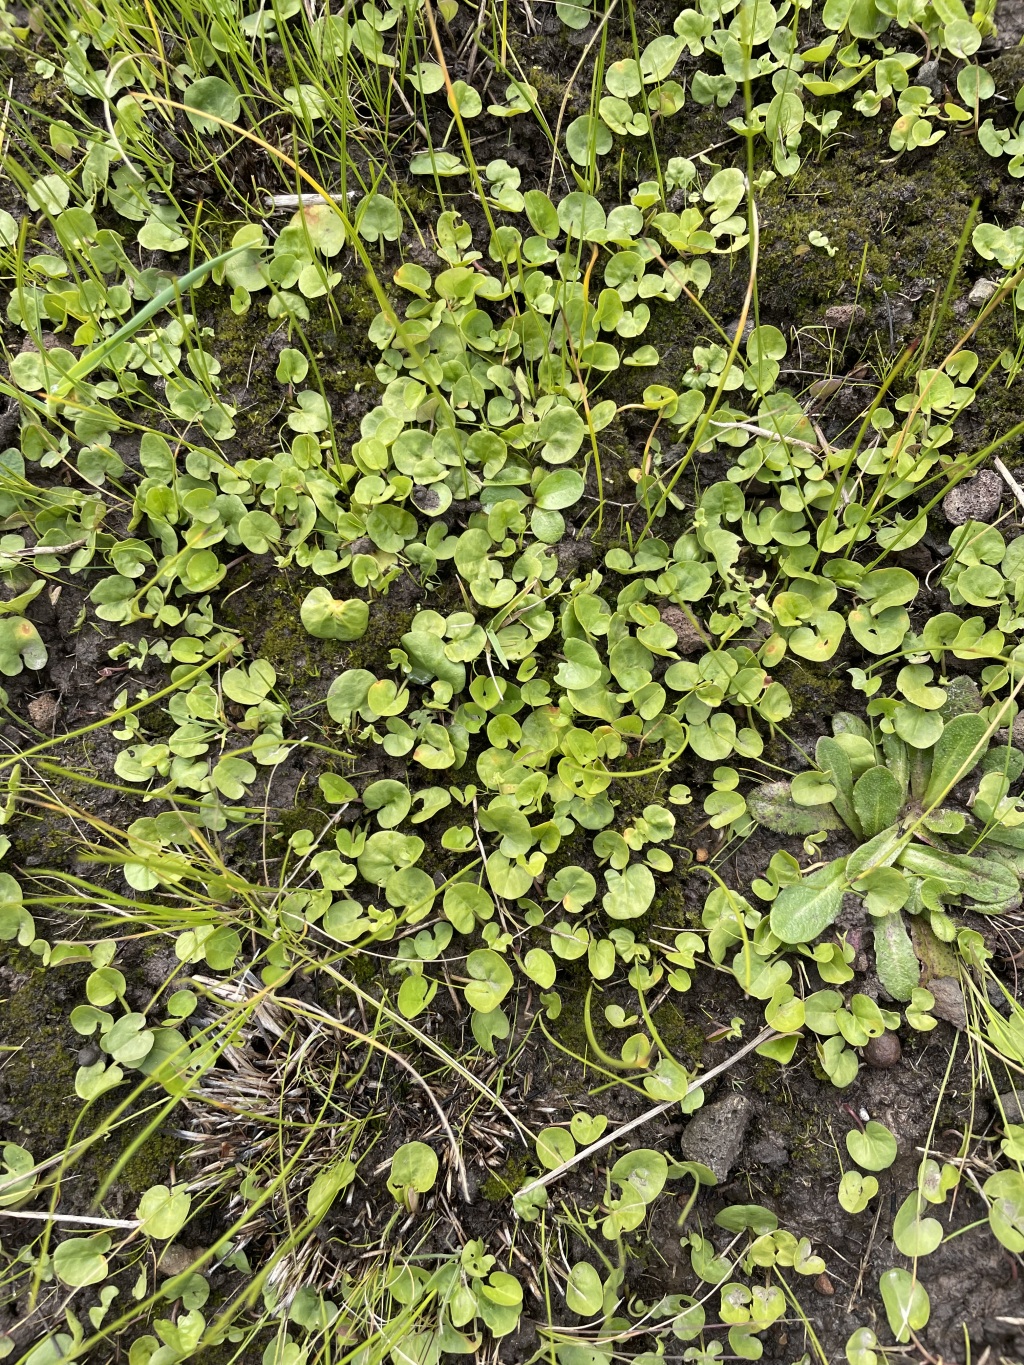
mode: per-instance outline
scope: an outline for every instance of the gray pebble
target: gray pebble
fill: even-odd
[[[770,1167],[781,1167],[787,1165],[790,1159],[789,1151],[782,1140],[777,1134],[769,1132],[751,1144],[748,1150],[749,1157],[753,1162]]]
[[[974,283],[968,296],[968,304],[972,307],[978,309],[983,307],[997,290],[998,286],[995,281],[982,277]]]
[[[78,1052],[76,1058],[78,1065],[83,1066],[91,1066],[100,1060],[102,1054],[100,1048],[94,1043],[88,1043],[81,1048]]]
[[[1005,1123],[1020,1125],[1024,1123],[1024,1098],[1015,1092],[1011,1091],[998,1096],[997,1111],[1001,1116],[1005,1116]]]
[[[203,1253],[203,1248],[188,1248],[177,1243],[173,1243],[164,1249],[160,1257],[157,1269],[160,1276],[164,1278],[171,1278],[187,1271]]]
[[[959,484],[947,494],[943,502],[943,511],[948,521],[955,526],[960,526],[970,520],[988,522],[997,515],[1005,490],[1002,480],[996,472],[989,470],[982,470],[973,477]]]
[[[951,1024],[961,1032],[967,1028],[967,1017],[962,989],[958,981],[948,976],[931,980],[928,984],[928,988],[936,1000],[932,1011],[935,1016]]]
[[[732,1094],[705,1107],[690,1121],[682,1136],[681,1148],[684,1159],[701,1163],[711,1169],[721,1184],[726,1180],[739,1156],[753,1112],[751,1102],[741,1094]]]
[[[825,310],[824,319],[826,325],[838,329],[843,329],[855,326],[864,321],[866,314],[865,308],[858,304],[840,304],[831,306]]]
[[[681,608],[674,604],[669,603],[660,608],[661,621],[675,632],[676,638],[676,647],[680,653],[687,655],[703,650],[705,642],[691,620]]]
[[[942,95],[942,83],[939,73],[939,61],[934,59],[921,64],[916,74],[916,83],[927,88],[936,100]]]

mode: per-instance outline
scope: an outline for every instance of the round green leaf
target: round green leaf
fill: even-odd
[[[892,1268],[882,1273],[879,1280],[879,1286],[890,1328],[898,1344],[905,1344],[909,1339],[911,1331],[918,1332],[926,1326],[930,1315],[930,1301],[927,1293],[916,1276],[903,1269]]]
[[[587,166],[598,156],[603,155],[611,149],[613,139],[611,132],[600,119],[588,114],[578,117],[569,124],[565,135],[566,147],[571,157],[578,165]]]
[[[366,810],[377,811],[377,821],[380,827],[387,829],[396,828],[402,821],[411,809],[412,799],[408,789],[404,784],[392,779],[382,779],[366,787],[361,797]]]
[[[48,656],[46,648],[35,626],[26,618],[19,616],[0,617],[0,672],[7,676],[16,676],[22,672],[23,666],[37,670],[45,666]]]
[[[438,1171],[438,1158],[433,1149],[423,1142],[413,1141],[400,1146],[392,1159],[391,1170],[387,1183],[392,1192],[410,1188],[422,1193],[429,1191],[434,1185]]]
[[[508,965],[498,953],[491,949],[479,949],[469,954],[465,965],[472,980],[464,986],[465,997],[471,1008],[487,1013],[499,1006],[513,985],[514,978]]]
[[[185,91],[181,101],[187,106],[187,117],[196,130],[205,134],[224,131],[215,119],[223,120],[229,123],[237,123],[241,109],[239,97],[234,88],[218,76],[206,76],[192,83]],[[212,119],[203,115],[213,115]]]
[[[543,1129],[538,1135],[536,1147],[538,1159],[546,1169],[553,1170],[572,1159],[576,1152],[576,1145],[571,1135],[563,1128],[551,1126]]]
[[[536,491],[535,500],[538,507],[545,510],[560,510],[576,503],[583,493],[584,481],[581,475],[574,470],[560,469],[547,475],[541,482]]]
[[[864,1131],[853,1129],[846,1134],[846,1146],[850,1155],[862,1168],[874,1172],[885,1170],[893,1163],[897,1154],[897,1146],[896,1139],[888,1128],[873,1120],[866,1124]]]
[[[184,1189],[171,1189],[164,1185],[157,1185],[148,1189],[141,1198],[137,1211],[144,1233],[159,1240],[168,1240],[176,1236],[187,1220],[191,1205],[191,1196]]]
[[[303,601],[300,610],[300,619],[307,632],[316,638],[343,641],[352,641],[360,638],[365,634],[369,620],[369,608],[367,603],[359,599],[338,600],[333,598],[328,589],[319,587],[311,590]]]
[[[59,1279],[66,1285],[77,1288],[99,1283],[105,1279],[108,1271],[108,1264],[104,1253],[110,1249],[111,1241],[109,1234],[104,1233],[88,1238],[68,1238],[57,1247],[53,1255],[53,1268]]]
[[[599,1273],[589,1262],[577,1262],[572,1268],[566,1286],[566,1305],[570,1310],[583,1316],[592,1316],[600,1311],[603,1304],[603,1286]]]

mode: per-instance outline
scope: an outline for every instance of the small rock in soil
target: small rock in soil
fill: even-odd
[[[170,1278],[178,1275],[188,1270],[203,1253],[203,1248],[188,1248],[176,1243],[167,1247],[162,1253],[157,1268],[160,1275],[165,1278]]]
[[[29,717],[35,726],[46,732],[52,732],[60,709],[58,701],[51,694],[44,694],[31,700],[27,707]]]
[[[823,1296],[830,1297],[834,1295],[835,1291],[833,1283],[825,1273],[821,1273],[814,1281],[814,1287],[817,1293]]]
[[[898,551],[894,557],[899,566],[906,568],[917,574],[926,575],[934,566],[934,560],[930,551],[924,544],[920,543],[905,550]]]
[[[970,479],[963,482],[948,493],[943,502],[943,511],[948,521],[955,526],[964,525],[969,519],[987,523],[997,514],[1005,489],[1002,481],[998,474],[990,470],[983,470]]]
[[[997,1112],[1005,1117],[1005,1122],[1009,1124],[1024,1124],[1024,1097],[1012,1091],[998,1095],[997,1106]]]
[[[968,296],[968,302],[971,307],[978,309],[982,308],[997,290],[998,286],[996,282],[986,278],[979,278],[974,284]]]
[[[1015,717],[1011,728],[1012,742],[1016,748],[1024,750],[1024,711]]]
[[[831,306],[825,310],[824,319],[826,325],[838,329],[842,329],[855,326],[864,321],[866,314],[865,308],[858,304],[840,304]]]
[[[948,976],[929,981],[928,988],[934,997],[935,1001],[932,1012],[939,1018],[951,1024],[961,1032],[967,1028],[967,1017],[962,989],[958,981]]]
[[[864,1061],[870,1066],[876,1069],[889,1069],[898,1064],[901,1059],[902,1051],[898,1037],[893,1033],[885,1032],[881,1036],[870,1039],[863,1051]]]
[[[101,1059],[102,1054],[100,1049],[95,1043],[89,1043],[82,1047],[78,1052],[76,1057],[77,1063],[81,1066],[91,1066]]]
[[[939,73],[939,61],[933,59],[922,64],[916,74],[916,82],[929,90],[934,98],[938,99],[942,93],[942,83]]]
[[[765,1166],[774,1167],[781,1167],[787,1165],[790,1159],[789,1152],[782,1140],[777,1134],[769,1132],[752,1143],[747,1151],[752,1161]]]
[[[681,1151],[686,1160],[698,1162],[711,1169],[721,1184],[727,1179],[740,1153],[753,1112],[751,1102],[743,1095],[733,1094],[700,1110],[687,1126],[681,1138]]]
[[[704,648],[705,643],[695,626],[681,609],[675,605],[665,605],[660,610],[661,621],[675,632],[677,644],[676,648],[684,655],[694,653]]]

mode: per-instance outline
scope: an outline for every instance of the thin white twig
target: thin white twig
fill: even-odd
[[[1001,460],[996,456],[993,461],[995,468],[1021,505],[1024,506],[1024,489]]]
[[[272,211],[283,211],[316,205],[324,202],[324,195],[315,192],[278,194],[272,194],[264,191],[264,199],[265,207]],[[355,197],[357,191],[348,191],[346,195],[341,193],[328,195],[327,198],[337,203],[343,203],[346,197],[350,199]]]
[[[41,545],[14,550],[0,548],[0,560],[7,558],[64,554],[83,547],[88,543],[85,538],[59,546]]]
[[[125,1220],[57,1213],[1,1209],[0,1218],[24,1219],[50,1222],[113,1228],[135,1231],[141,1226],[141,1219]]]
[[[797,446],[817,454],[824,453],[821,447],[794,437],[775,432],[752,423],[733,421],[722,421],[712,418],[708,424],[723,430],[742,430],[755,435]]]
[[[673,1099],[655,1106],[636,1118],[621,1125],[545,1175],[538,1178],[517,1192],[521,1196],[547,1185],[557,1179],[574,1166],[646,1123],[680,1103],[682,1099]],[[774,1028],[768,1026],[726,1060],[690,1082],[685,1093],[687,1096],[731,1067],[744,1056],[774,1036],[779,1036]]]

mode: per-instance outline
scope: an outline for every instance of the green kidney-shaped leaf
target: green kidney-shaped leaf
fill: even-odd
[[[7,676],[15,676],[22,672],[23,666],[33,669],[39,669],[45,666],[48,656],[46,648],[35,626],[26,618],[19,616],[10,616],[0,620],[0,672]]]
[[[311,590],[300,607],[300,619],[307,632],[316,638],[343,641],[352,641],[360,638],[365,634],[369,619],[369,604],[359,599],[337,600],[332,597],[328,589],[320,587]]]
[[[224,80],[216,76],[206,76],[192,83],[185,91],[182,101],[187,107],[187,117],[196,130],[205,134],[223,131],[216,118],[230,123],[237,123],[241,108],[237,92]],[[213,119],[203,115],[213,115]]]
[[[582,476],[574,470],[560,469],[547,475],[541,482],[536,491],[535,500],[538,507],[545,510],[560,510],[576,504],[583,492],[584,484]]]
[[[838,1199],[841,1206],[847,1213],[854,1214],[862,1211],[879,1190],[878,1181],[872,1176],[863,1177],[858,1171],[851,1170],[844,1173],[838,1191]]]
[[[849,1154],[863,1169],[874,1172],[882,1171],[891,1166],[897,1155],[897,1144],[895,1138],[889,1129],[879,1122],[872,1120],[865,1125],[864,1130],[852,1129],[846,1134],[846,1144]]]
[[[612,145],[612,135],[608,128],[598,119],[588,114],[574,119],[566,129],[565,137],[566,147],[571,157],[578,165],[585,166],[589,164],[592,156],[600,156],[609,151]]]
[[[942,1224],[935,1218],[921,1216],[923,1197],[916,1189],[904,1201],[897,1213],[893,1223],[893,1239],[900,1252],[911,1259],[932,1254],[942,1241],[943,1233]]]
[[[992,1230],[997,1239],[1014,1254],[1024,1253],[1024,1177],[1019,1170],[1006,1169],[998,1172],[987,1179],[983,1188],[990,1201],[989,1219]]]
[[[650,871],[643,863],[633,863],[621,873],[609,869],[605,874],[609,889],[601,901],[607,914],[614,919],[630,919],[639,917],[646,912],[655,894],[655,881]]]
[[[536,1148],[538,1160],[548,1170],[555,1170],[564,1163],[572,1159],[576,1152],[576,1144],[570,1133],[561,1127],[550,1126],[545,1128],[538,1134]]]
[[[646,1204],[650,1204],[660,1193],[668,1176],[668,1164],[664,1155],[652,1149],[637,1149],[618,1159],[610,1173],[612,1181],[635,1190]]]
[[[513,985],[513,975],[507,963],[498,953],[491,949],[478,949],[468,955],[466,966],[469,975],[472,979],[464,988],[467,1003],[474,1009],[487,1013],[499,1005]]]
[[[108,1264],[104,1253],[109,1250],[111,1243],[110,1235],[104,1233],[88,1238],[68,1238],[57,1247],[53,1255],[53,1268],[58,1277],[64,1284],[78,1288],[98,1283],[105,1279],[108,1271]]]
[[[408,789],[404,784],[392,779],[382,779],[368,785],[361,796],[366,810],[377,811],[377,821],[381,828],[392,829],[399,825],[411,809],[412,799]]]
[[[850,630],[856,640],[866,649],[875,654],[882,655],[888,654],[898,649],[910,627],[910,618],[904,607],[890,605],[875,616],[867,607],[857,607],[849,613],[848,622]]]
[[[171,1189],[164,1185],[157,1185],[148,1189],[141,1198],[137,1211],[144,1233],[159,1240],[167,1240],[176,1236],[187,1220],[191,1205],[191,1196],[183,1189]]]
[[[412,1141],[399,1147],[393,1156],[390,1175],[387,1182],[388,1188],[394,1192],[410,1188],[422,1193],[429,1191],[435,1182],[439,1165],[437,1156],[431,1147],[422,1142]]]
[[[916,1332],[926,1327],[930,1314],[930,1301],[926,1291],[915,1275],[903,1269],[891,1268],[880,1275],[879,1286],[890,1328],[898,1344],[905,1344],[909,1339],[911,1331]]]

